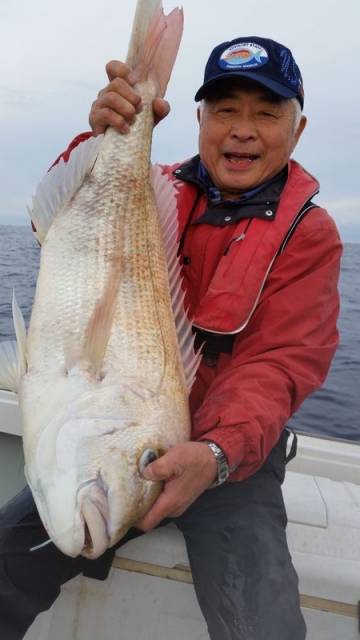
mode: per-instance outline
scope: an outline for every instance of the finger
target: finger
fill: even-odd
[[[160,98],[155,98],[153,102],[153,106],[155,125],[159,122],[169,114],[170,110],[170,105],[167,101]]]
[[[129,130],[129,125],[133,124],[136,115],[139,109],[135,107],[127,100],[113,91],[102,92],[97,100],[93,103],[89,118],[90,124],[95,134],[102,133],[107,126],[111,126],[121,133],[127,133]]]
[[[105,89],[100,92],[98,97],[99,99],[103,98],[109,94],[113,94],[117,95],[134,106],[135,110],[136,109],[141,106],[141,96],[129,83],[127,79],[119,78],[117,77],[109,83],[109,84]]]
[[[136,523],[136,527],[144,531],[148,531],[152,529],[158,525],[162,520],[174,514],[172,513],[180,508],[176,505],[175,507],[173,500],[171,496],[165,492],[161,493],[161,494],[147,514],[140,520]]]
[[[144,477],[149,480],[156,481],[165,481],[170,479],[174,477],[180,477],[183,472],[183,467],[172,454],[171,450],[165,454],[157,460],[146,467],[143,473]]]
[[[122,78],[128,78],[130,84],[134,84],[137,80],[134,78],[130,68],[127,64],[116,60],[112,60],[107,63],[105,69],[110,82],[117,77]]]
[[[106,108],[102,108],[97,111],[93,111],[90,116],[89,121],[95,135],[95,136],[105,132],[106,128],[110,126],[117,130],[120,134],[127,134],[130,130],[130,126],[126,120],[120,115],[111,109]]]
[[[106,108],[113,110],[116,113],[121,116],[131,124],[134,120],[137,112],[136,106],[133,104],[126,98],[119,94],[114,91],[109,91],[103,93],[98,99],[95,106],[99,109]]]

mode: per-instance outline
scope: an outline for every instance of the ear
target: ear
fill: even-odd
[[[197,109],[197,119],[199,126],[201,123],[201,110],[200,105]]]
[[[293,143],[292,150],[293,151],[297,144],[306,126],[307,122],[307,118],[303,115],[302,114],[299,125],[294,133]]]

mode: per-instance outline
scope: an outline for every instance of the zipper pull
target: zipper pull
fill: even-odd
[[[233,238],[229,244],[224,251],[223,255],[226,256],[228,253],[232,244],[236,242],[243,241],[246,237],[245,231],[237,237]]]

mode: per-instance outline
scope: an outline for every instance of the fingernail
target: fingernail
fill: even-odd
[[[133,85],[136,84],[137,80],[137,77],[135,73],[131,72],[130,72],[127,77],[128,82]]]
[[[126,134],[130,132],[130,126],[126,123],[124,124],[123,124],[121,128],[121,132],[124,134]]]

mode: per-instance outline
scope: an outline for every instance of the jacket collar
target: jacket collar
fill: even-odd
[[[224,201],[217,203],[211,202],[208,198],[208,206],[202,215],[192,223],[194,224],[208,224],[216,226],[225,226],[236,223],[245,218],[256,218],[271,221],[275,219],[280,197],[287,179],[287,167],[276,176],[265,184],[263,188],[254,190],[245,195],[243,199]],[[194,184],[208,197],[208,188],[205,181],[201,177],[200,166],[200,157],[197,155],[176,168],[173,172],[174,176],[182,181]]]

